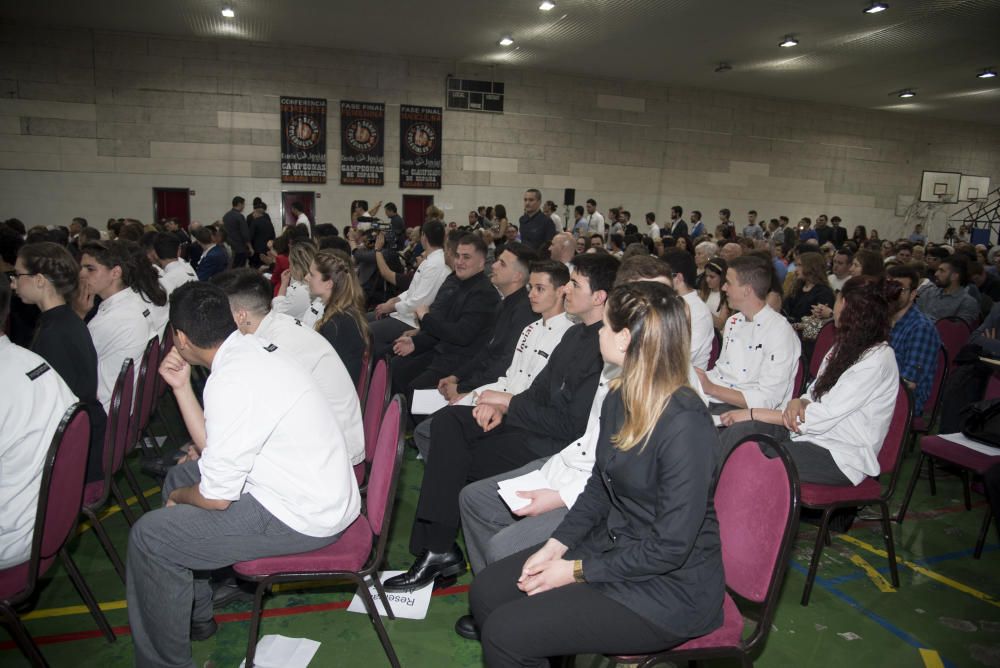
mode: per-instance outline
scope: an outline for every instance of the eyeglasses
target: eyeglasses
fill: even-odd
[[[10,275],[12,280],[15,280],[21,277],[32,276],[40,275],[37,273],[20,273],[14,272]]]

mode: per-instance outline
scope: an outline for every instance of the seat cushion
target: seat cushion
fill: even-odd
[[[954,465],[962,467],[981,474],[993,465],[1000,463],[1000,449],[994,457],[954,443],[937,436],[921,439],[921,449],[924,454]]]
[[[826,485],[807,483],[801,483],[801,500],[803,504],[810,506],[825,506],[840,502],[857,500],[866,502],[878,500],[881,494],[881,487],[876,479],[868,477],[856,486],[844,485]]]
[[[22,563],[5,569],[0,570],[0,599],[5,600],[9,600],[22,593],[27,588],[28,574],[30,561],[26,561]]]
[[[235,564],[234,569],[238,574],[248,577],[260,577],[282,573],[301,573],[306,574],[339,571],[358,571],[364,566],[371,551],[373,534],[366,518],[362,514],[348,528],[337,541],[323,548],[305,553],[264,558]]]
[[[353,469],[356,479],[358,485],[360,486],[364,483],[365,477],[365,471],[366,467],[365,462],[362,462],[354,466]]]
[[[927,433],[929,426],[927,420],[924,416],[914,416],[911,421],[911,431],[922,433]]]
[[[101,479],[87,484],[84,489],[83,498],[83,506],[89,506],[100,501],[104,493],[105,480]]]

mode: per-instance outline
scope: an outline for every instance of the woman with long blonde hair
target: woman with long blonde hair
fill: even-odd
[[[305,315],[310,305],[310,295],[306,280],[309,273],[312,260],[317,251],[312,241],[299,241],[292,244],[289,253],[289,268],[282,273],[277,294],[272,301],[272,310],[278,313],[283,313],[301,320]]]
[[[323,304],[322,314],[315,324],[315,329],[327,339],[338,353],[356,386],[362,372],[363,359],[369,343],[369,329],[364,313],[365,297],[351,260],[343,251],[325,249],[316,253],[312,260],[307,273],[308,288],[311,295]]]
[[[604,361],[623,368],[604,401],[593,473],[573,506],[547,543],[491,564],[473,581],[471,607],[481,634],[485,663],[489,666],[541,666],[547,657],[583,653],[643,653],[662,650],[713,631],[721,625],[724,584],[718,523],[712,501],[719,438],[704,403],[688,385],[689,328],[683,299],[661,284],[643,281],[615,287],[608,300],[599,344]]]

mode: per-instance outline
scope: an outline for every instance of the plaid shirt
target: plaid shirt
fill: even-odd
[[[924,404],[929,397],[936,372],[937,357],[941,344],[940,337],[932,321],[915,306],[911,306],[905,315],[893,326],[890,336],[890,344],[894,351],[901,378],[916,384],[914,395],[914,415],[922,415]]]

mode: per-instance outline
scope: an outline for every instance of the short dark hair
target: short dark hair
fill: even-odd
[[[679,205],[675,205],[671,207],[671,211],[677,213],[678,217],[679,216],[683,214],[683,207]]]
[[[646,220],[650,222],[655,222],[656,218],[656,216],[654,212],[647,212],[645,215]]]
[[[949,257],[950,253],[948,249],[940,246],[936,246],[926,250],[925,256],[935,257],[943,261],[944,260]]]
[[[747,255],[735,258],[728,263],[728,268],[733,270],[739,278],[739,283],[743,285],[749,285],[755,295],[762,300],[766,298],[772,283],[773,266],[761,257]]]
[[[395,203],[389,202],[384,205],[384,208],[387,213],[389,212],[396,213],[399,212]]]
[[[719,210],[719,213],[726,216],[726,217],[730,217],[731,213],[731,212],[728,208],[724,208]]]
[[[0,333],[6,333],[6,324],[10,309],[11,297],[11,286],[9,280],[0,280]]]
[[[212,243],[212,230],[210,226],[202,227],[191,231],[191,234],[198,243],[208,244]]]
[[[540,201],[542,200],[542,195],[540,191],[540,190],[534,188],[530,188],[525,191],[527,193],[533,193],[536,199]]]
[[[497,258],[505,251],[509,252],[515,256],[520,267],[525,275],[526,282],[530,271],[530,265],[534,262],[539,259],[538,253],[531,247],[521,242],[511,241],[504,244],[497,254]]]
[[[320,250],[327,249],[331,249],[340,250],[349,255],[351,254],[351,250],[349,242],[340,236],[331,236],[333,235],[321,238],[319,246]]]
[[[569,271],[565,264],[554,260],[538,260],[531,263],[529,267],[529,273],[545,273],[549,275],[551,283],[557,288],[564,286],[568,283],[570,278]]]
[[[88,226],[88,222],[85,218],[81,217],[73,217],[72,222],[78,223],[83,228],[89,227]]]
[[[946,264],[950,265],[953,271],[959,274],[959,282],[961,286],[967,285],[969,276],[968,265],[969,261],[965,255],[961,253],[955,253],[942,260],[942,264]]]
[[[842,222],[842,220],[839,216],[835,215],[831,218],[830,217],[830,222]]]
[[[757,215],[757,211],[755,210],[750,210],[748,211],[748,215],[750,214]]]
[[[609,254],[584,254],[576,257],[573,264],[575,272],[588,279],[590,289],[592,293],[600,291],[610,292],[614,285],[615,279],[620,263],[618,259]]]
[[[581,205],[576,205],[574,208],[574,213],[579,213],[577,214],[583,215],[585,211],[584,207]]]
[[[659,258],[648,254],[630,256],[621,263],[615,278],[615,286],[641,280],[649,280],[661,277],[671,279],[673,274],[670,266]]]
[[[911,265],[905,264],[891,266],[886,268],[886,275],[890,278],[898,279],[903,278],[909,279],[911,289],[915,290],[921,281],[920,276],[916,269]]]
[[[227,295],[219,286],[207,282],[193,281],[177,287],[170,296],[169,320],[172,327],[176,330],[184,333],[196,347],[205,349],[212,348],[219,345],[237,329]]]
[[[153,239],[152,244],[153,249],[157,256],[160,260],[175,259],[178,257],[178,250],[180,245],[180,241],[178,237],[169,233],[162,232],[156,233]]]
[[[445,238],[445,225],[439,220],[430,220],[424,223],[421,232],[426,237],[428,242],[431,246],[439,248],[443,246]]]
[[[596,206],[597,204],[596,200],[592,198],[590,198],[586,200],[586,203],[591,205]]]
[[[692,210],[691,213],[691,215],[693,215],[697,214],[701,219],[702,215],[701,211],[697,210]]]
[[[692,254],[680,249],[673,249],[664,253],[663,260],[677,276],[677,274],[683,277],[686,286],[691,289],[696,289],[697,273],[697,268]]]
[[[290,206],[290,207],[293,211],[296,210],[301,212],[305,212],[302,203],[299,201],[293,201]]]
[[[485,258],[488,250],[485,242],[479,234],[473,233],[464,233],[458,240],[458,245],[472,245],[476,252]]]
[[[235,196],[232,200],[232,205],[234,208],[239,205],[245,203],[245,199],[243,197],[239,196]]]
[[[0,227],[0,259],[12,265],[15,263],[20,248],[24,245],[25,241],[15,230],[7,225]],[[46,231],[46,234],[43,240],[48,241],[48,235]],[[9,282],[4,279],[0,279],[0,282]]]
[[[252,268],[243,268],[226,271],[216,275],[211,279],[211,283],[222,289],[232,305],[237,305],[250,311],[261,314],[267,314],[271,309],[271,301],[273,294],[273,288],[269,280]]]

